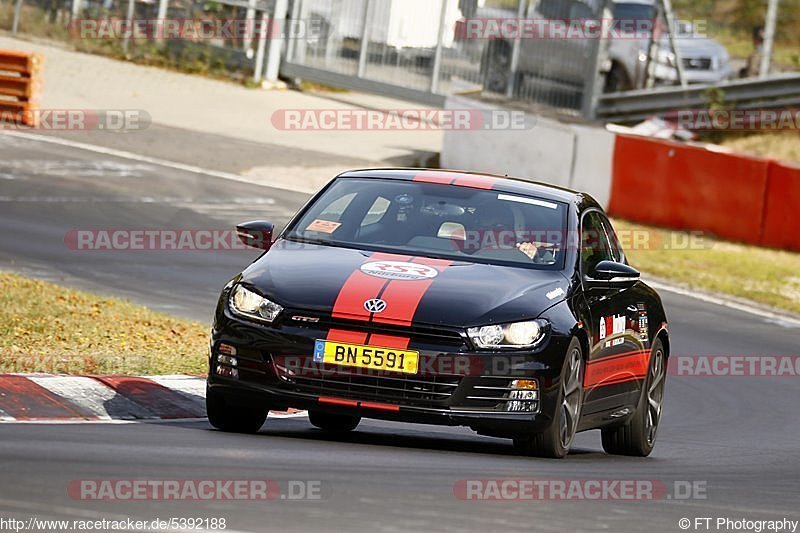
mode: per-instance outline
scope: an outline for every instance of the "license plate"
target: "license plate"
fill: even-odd
[[[313,362],[353,367],[413,374],[417,373],[418,368],[419,352],[382,347],[317,340],[315,344]]]

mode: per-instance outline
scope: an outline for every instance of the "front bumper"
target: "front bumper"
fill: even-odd
[[[540,431],[550,424],[557,407],[559,379],[569,338],[551,332],[537,352],[489,354],[473,352],[459,332],[412,327],[403,329],[359,323],[340,323],[320,314],[318,322],[299,323],[284,318],[271,325],[252,323],[231,315],[227,308],[220,306],[212,334],[208,387],[226,398],[226,404],[249,406],[256,404],[275,410],[294,408],[405,422],[468,426],[483,434],[498,436],[512,436]],[[377,335],[405,335],[409,340],[408,349],[420,352],[420,371],[412,375],[328,366],[313,362],[314,343],[318,339],[326,339],[331,328]],[[520,404],[509,398],[512,382],[525,379],[538,382],[538,402],[533,410],[517,410]],[[236,373],[232,376],[229,368],[218,371],[221,345],[234,347],[236,355]],[[293,315],[290,309],[282,315],[288,317]]]

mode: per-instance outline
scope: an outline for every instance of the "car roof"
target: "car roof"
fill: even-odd
[[[424,182],[491,190],[507,193],[534,196],[543,199],[574,204],[582,203],[588,199],[592,203],[596,203],[590,196],[577,191],[527,179],[496,175],[492,174],[451,170],[395,168],[384,168],[382,169],[371,169],[353,170],[340,174],[338,178],[366,178]]]

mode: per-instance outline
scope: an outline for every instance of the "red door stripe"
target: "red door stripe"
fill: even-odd
[[[66,399],[56,395],[47,389],[22,376],[12,375],[0,375],[0,409],[9,416],[19,420],[51,419],[55,420],[76,418],[94,420],[98,418],[94,413]]]
[[[645,378],[649,367],[649,351],[644,350],[621,355],[587,362],[584,383],[584,388],[609,385]]]

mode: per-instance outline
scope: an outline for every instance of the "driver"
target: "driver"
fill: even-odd
[[[483,239],[483,249],[488,250],[503,249],[509,241],[507,237],[511,234],[516,250],[526,255],[528,258],[537,263],[549,263],[550,261],[542,254],[545,250],[535,243],[529,241],[523,242],[517,242],[517,234],[514,229],[513,214],[509,211],[505,212],[495,206],[487,206],[481,213],[478,219],[481,231],[492,233],[492,238]]]

